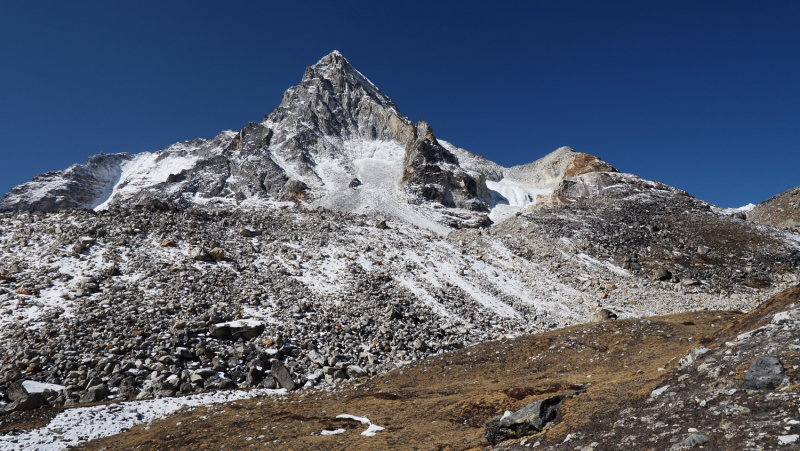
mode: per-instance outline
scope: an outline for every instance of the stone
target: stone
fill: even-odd
[[[262,380],[261,385],[263,388],[270,389],[275,389],[277,386],[276,380],[271,376],[267,376]]]
[[[367,372],[359,366],[355,365],[349,365],[346,370],[347,376],[351,378],[356,379],[367,376]]]
[[[486,423],[484,436],[490,444],[495,445],[503,441],[529,436],[542,431],[544,427],[555,419],[562,403],[565,399],[576,394],[575,393],[553,396],[533,403],[520,410],[513,412],[508,411],[503,415],[498,416]]]
[[[710,351],[710,349],[700,346],[702,347],[696,347],[691,349],[689,353],[681,358],[678,364],[680,368],[681,367],[692,365],[696,361],[698,357]]]
[[[225,257],[225,253],[224,250],[218,247],[215,247],[208,251],[208,255],[215,261],[218,262],[223,261]]]
[[[324,358],[316,351],[312,350],[307,352],[307,356],[310,362],[321,367],[325,365],[325,361]]]
[[[594,323],[601,322],[618,319],[618,315],[612,311],[604,308],[600,308],[593,313],[590,321]]]
[[[664,268],[660,268],[656,270],[654,275],[657,280],[663,281],[670,280],[672,277],[672,273],[668,270]]]
[[[348,188],[355,188],[362,185],[362,182],[357,178],[353,178],[350,182],[348,186],[350,187]]]
[[[281,362],[277,360],[273,360],[271,366],[271,372],[272,376],[275,380],[280,388],[284,388],[288,390],[292,390],[297,386],[293,380],[289,371]]]
[[[245,228],[244,228],[239,231],[239,235],[243,237],[247,237],[248,238],[260,236],[263,232],[259,230],[253,230]]]
[[[388,227],[386,220],[382,219],[377,221],[376,220],[375,226],[376,228],[381,229],[387,229]]]
[[[109,395],[108,388],[103,384],[99,384],[101,385],[96,385],[89,388],[80,396],[79,403],[90,403],[102,401],[106,399]]]
[[[30,395],[20,398],[5,406],[4,411],[7,412],[24,411],[37,409],[41,407],[49,405],[45,397],[39,393],[35,393]]]
[[[253,320],[239,320],[224,323],[212,324],[209,328],[209,333],[212,337],[229,340],[237,340],[241,338],[245,340],[249,340],[257,337],[263,333],[266,325],[262,322]]]
[[[744,380],[744,388],[750,390],[774,390],[782,384],[785,376],[785,370],[782,363],[778,358],[770,356],[762,356],[755,359],[747,370]]]
[[[203,368],[196,370],[192,373],[204,379],[214,375],[217,374],[215,373],[217,372],[210,368]]]
[[[692,433],[683,440],[673,445],[669,450],[680,450],[692,448],[698,445],[707,443],[711,441],[710,437],[704,434],[698,433]]]
[[[697,254],[702,255],[707,255],[711,250],[711,248],[707,246],[703,245],[697,247]]]
[[[193,260],[198,261],[209,262],[213,260],[213,259],[205,249],[201,247],[192,247],[189,252],[189,257]]]
[[[9,385],[6,391],[6,395],[11,402],[24,398],[30,395],[23,385],[21,381],[15,381]]]
[[[263,379],[265,375],[263,371],[262,371],[257,368],[250,368],[247,372],[246,376],[246,380],[251,386],[255,386]]]

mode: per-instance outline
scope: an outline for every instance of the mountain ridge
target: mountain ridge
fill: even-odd
[[[164,203],[174,209],[278,200],[301,200],[309,205],[401,219],[444,234],[450,228],[484,226],[508,216],[507,210],[490,215],[498,206],[514,213],[532,205],[567,201],[568,196],[586,196],[590,190],[568,190],[554,197],[553,191],[564,178],[575,179],[581,186],[602,184],[602,180],[582,176],[590,172],[618,172],[615,168],[588,154],[580,154],[585,164],[578,170],[567,171],[576,158],[572,149],[563,147],[530,164],[506,168],[468,151],[439,140],[424,120],[414,123],[400,112],[396,104],[354,67],[336,50],[306,69],[299,84],[286,90],[279,105],[260,121],[247,123],[239,132],[225,131],[211,139],[197,139],[172,145],[158,152],[135,154],[100,154],[89,158],[85,164],[36,176],[33,180],[13,188],[0,200],[0,212],[37,210],[48,211],[77,208],[102,209]],[[377,174],[368,184],[360,179]],[[555,166],[546,166],[553,159]]]

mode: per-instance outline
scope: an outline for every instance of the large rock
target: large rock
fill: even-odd
[[[563,401],[576,393],[559,395],[537,401],[520,410],[513,412],[507,411],[504,415],[498,416],[487,423],[485,427],[485,438],[493,445],[506,440],[519,438],[541,432],[546,425],[554,420]]]
[[[280,361],[274,360],[271,365],[271,370],[272,376],[279,386],[280,388],[284,388],[288,390],[292,390],[297,386],[293,380],[289,371]]]
[[[196,261],[202,261],[209,262],[213,260],[212,256],[203,248],[198,246],[199,247],[194,247],[190,249],[189,254],[190,258]]]
[[[80,397],[80,403],[86,403],[99,402],[104,400],[108,397],[109,393],[107,386],[104,384],[100,384],[91,387],[86,390]]]
[[[29,393],[23,385],[21,381],[16,381],[9,385],[6,391],[6,395],[11,402],[15,401],[29,396]]]
[[[41,407],[49,405],[45,397],[39,393],[35,393],[21,398],[20,398],[5,406],[4,411],[6,412],[23,411],[37,409]]]
[[[219,262],[223,260],[224,260],[225,256],[224,250],[220,248],[216,247],[208,251],[208,254],[214,261]]]
[[[265,323],[258,321],[245,319],[243,320],[232,321],[223,323],[213,324],[209,327],[209,334],[213,337],[223,339],[237,340],[240,338],[247,340],[257,337],[265,330]]]
[[[770,356],[763,356],[755,359],[750,366],[745,375],[744,382],[744,388],[750,390],[773,390],[782,384],[785,374],[785,370],[781,362],[778,358]]]
[[[596,322],[601,322],[618,319],[618,315],[609,309],[603,308],[596,310],[593,314],[591,318],[591,322],[595,323]]]

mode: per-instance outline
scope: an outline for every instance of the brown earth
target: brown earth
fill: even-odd
[[[747,213],[747,219],[751,221],[772,226],[797,230],[800,229],[800,187],[796,187],[778,194],[767,200],[756,205],[754,209]]]
[[[618,170],[609,164],[592,155],[584,153],[577,153],[572,161],[567,168],[564,174],[564,178],[574,177],[580,175],[591,172],[618,172]]]
[[[88,443],[78,448],[87,450],[252,449],[319,450],[401,449],[464,450],[483,449],[489,446],[483,435],[485,422],[506,410],[515,410],[549,395],[586,388],[585,393],[565,401],[558,423],[547,431],[546,438],[556,441],[577,428],[585,428],[616,411],[629,399],[648,395],[659,380],[693,347],[713,339],[719,329],[743,316],[738,312],[701,311],[648,319],[631,319],[575,326],[546,333],[490,342],[438,356],[334,392],[300,391],[281,398],[259,398],[216,406],[187,409],[149,426],[138,426],[125,433]],[[336,419],[337,414],[367,415],[376,424],[387,428],[373,438],[359,435],[367,427],[353,421]],[[319,432],[340,428],[348,430],[342,435],[322,436]]]

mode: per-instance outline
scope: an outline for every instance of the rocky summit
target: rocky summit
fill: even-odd
[[[0,421],[0,450],[41,442],[18,434],[34,412],[69,412],[81,406],[125,402],[123,410],[142,405],[197,406],[208,396],[287,396],[287,392],[347,395],[432,365],[447,374],[450,356],[481,363],[516,340],[559,340],[562,353],[569,345],[565,329],[592,322],[599,335],[590,352],[617,346],[625,324],[641,324],[648,336],[681,335],[669,348],[672,358],[694,337],[709,341],[691,355],[649,401],[630,406],[658,419],[675,406],[664,404],[688,378],[718,377],[734,407],[733,389],[758,392],[793,387],[788,355],[777,355],[770,343],[794,338],[783,330],[799,324],[794,306],[760,330],[714,350],[711,341],[715,310],[727,321],[800,282],[800,239],[792,190],[747,210],[722,210],[679,189],[622,172],[599,158],[564,146],[529,164],[506,168],[437,138],[427,122],[411,122],[396,105],[336,51],[306,70],[299,84],[287,90],[280,105],[261,120],[208,139],[195,139],[143,154],[104,153],[62,171],[44,173],[8,192],[0,202]],[[563,416],[559,406],[597,395],[584,382],[554,381],[556,388],[518,387],[506,405],[497,398],[478,400],[458,419],[472,429],[494,422],[482,445],[523,446],[521,435],[550,434],[540,442],[551,444]],[[728,435],[703,416],[694,435],[668,434],[652,443],[689,446]],[[48,449],[72,446],[122,430],[110,428],[73,435],[49,432]],[[606,436],[632,449],[643,449],[637,441],[589,430],[581,437],[602,443]],[[641,323],[639,318],[695,314],[690,320]],[[479,370],[468,383],[501,390]],[[621,413],[612,428],[641,427]],[[307,449],[379,449],[370,444],[320,447]],[[696,362],[725,362],[733,348],[740,359],[699,369]],[[503,369],[504,379],[521,377],[518,363]],[[382,435],[368,417],[347,417]],[[745,357],[750,367],[739,389],[739,366]],[[745,348],[758,333],[775,339]],[[616,357],[608,362],[627,365],[623,351]],[[692,328],[695,320],[707,325],[703,332]]]

